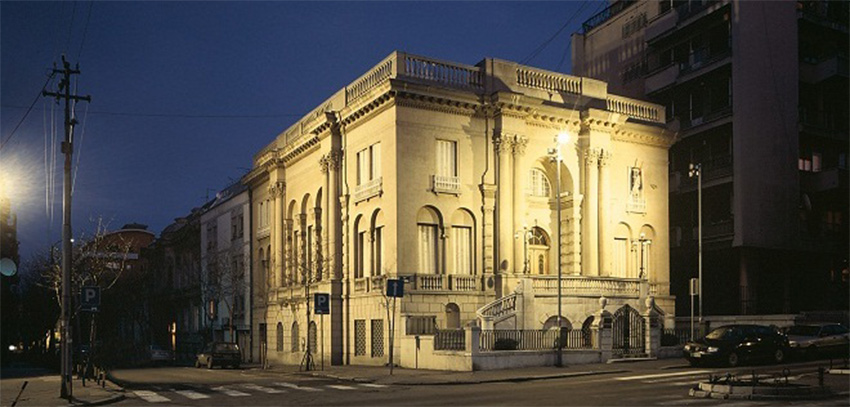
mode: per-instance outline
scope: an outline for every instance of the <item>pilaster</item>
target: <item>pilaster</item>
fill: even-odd
[[[589,148],[584,150],[584,169],[585,173],[584,198],[583,231],[582,257],[583,275],[594,276],[599,276],[598,263],[598,177],[597,164],[599,153],[598,149]]]
[[[499,158],[499,176],[497,181],[499,194],[497,203],[499,243],[498,248],[498,261],[497,272],[503,274],[514,270],[515,265],[510,263],[514,259],[513,250],[514,246],[512,230],[513,224],[513,212],[511,207],[513,202],[513,182],[512,144],[507,135],[502,135],[497,139],[493,141]]]
[[[598,186],[598,223],[599,233],[598,237],[599,259],[599,263],[598,270],[599,274],[607,276],[611,274],[611,250],[612,242],[610,238],[610,216],[609,212],[611,196],[609,192],[609,170],[611,158],[611,153],[605,150],[601,150],[598,160],[598,169],[599,173]]]
[[[513,198],[511,209],[513,217],[512,232],[521,231],[526,214],[525,201],[524,197],[525,193],[525,178],[523,175],[528,166],[524,164],[523,157],[529,140],[523,136],[517,135],[511,137],[511,141],[513,165]],[[512,267],[515,273],[520,273],[523,269],[524,261],[523,239],[519,239],[513,238],[513,248],[514,254]]]

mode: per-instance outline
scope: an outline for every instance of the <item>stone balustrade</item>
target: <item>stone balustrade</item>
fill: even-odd
[[[518,66],[516,70],[516,80],[518,85],[533,89],[538,89],[550,92],[563,92],[575,94],[581,94],[581,78],[573,76],[534,68],[526,66]]]
[[[517,308],[517,299],[519,295],[516,293],[512,293],[512,294],[502,297],[479,309],[477,313],[479,319],[497,319],[502,316],[516,312]]]
[[[613,95],[608,95],[607,100],[607,109],[612,112],[626,115],[637,119],[659,123],[665,123],[665,111],[663,106],[629,98]]]
[[[377,178],[367,181],[355,187],[354,196],[354,201],[359,202],[381,194],[382,192],[382,177],[377,177]]]
[[[562,276],[561,281],[561,285],[562,295],[586,295],[597,296],[601,295],[612,296],[624,296],[637,297],[639,294],[640,279],[633,279],[606,277],[574,276]],[[557,276],[531,276],[534,292],[539,295],[557,295],[558,280]]]

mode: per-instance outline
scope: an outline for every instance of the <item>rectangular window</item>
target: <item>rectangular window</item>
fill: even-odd
[[[381,319],[376,320],[371,320],[371,357],[384,357],[384,347],[383,324],[384,321]]]
[[[427,274],[437,274],[437,226],[428,224],[419,224],[419,272]]]
[[[381,177],[381,164],[380,143],[376,143],[357,153],[357,185],[361,185],[367,182]]]
[[[240,238],[244,237],[244,216],[243,214],[239,214],[237,218],[237,234],[238,238]]]
[[[457,145],[455,141],[441,140],[437,140],[437,149],[436,153],[437,159],[437,165],[436,174],[441,176],[452,177],[457,177]]]
[[[371,168],[370,177],[370,181],[381,177],[381,154],[380,143],[377,143],[370,146]]]
[[[366,331],[365,320],[354,320],[354,332],[355,336],[354,351],[355,356],[366,356]]]
[[[472,248],[472,231],[471,227],[457,226],[452,228],[454,248],[454,273],[460,275],[473,275]]]
[[[236,217],[234,216],[232,217],[231,218],[231,240],[235,240],[237,237],[237,226]]]
[[[613,270],[613,277],[627,277],[627,264],[628,248],[627,239],[623,238],[615,238],[614,245]]]

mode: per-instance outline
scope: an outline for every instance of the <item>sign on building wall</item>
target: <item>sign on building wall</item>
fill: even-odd
[[[330,306],[330,301],[329,294],[325,293],[314,293],[314,307],[316,315],[325,315],[329,314]]]

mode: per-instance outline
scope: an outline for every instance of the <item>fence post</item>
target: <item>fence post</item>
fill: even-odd
[[[465,330],[466,338],[466,351],[470,352],[474,356],[480,353],[480,342],[481,328],[476,325],[472,325]]]
[[[646,298],[646,309],[643,314],[645,327],[644,331],[645,337],[645,351],[647,355],[651,357],[656,355],[661,345],[661,328],[659,322],[659,314],[654,308],[654,297],[650,296]]]
[[[613,349],[612,324],[612,314],[605,310],[607,303],[607,299],[603,296],[598,300],[601,308],[594,316],[593,322],[591,326],[593,342],[593,348],[600,351],[600,362],[604,363],[612,357]]]

